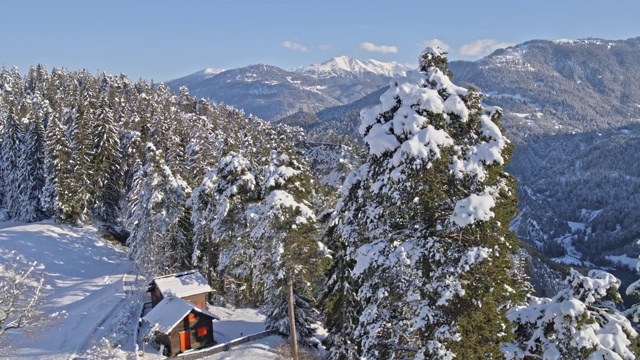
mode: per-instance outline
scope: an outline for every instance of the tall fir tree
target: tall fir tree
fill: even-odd
[[[267,321],[267,328],[276,329],[282,334],[292,336],[291,347],[297,346],[297,340],[308,341],[316,331],[313,324],[317,319],[314,296],[313,279],[321,275],[323,267],[323,256],[320,250],[318,240],[318,228],[311,201],[314,196],[314,190],[310,176],[310,171],[307,163],[293,148],[282,145],[288,144],[280,138],[281,146],[276,146],[269,156],[269,163],[262,167],[262,187],[265,199],[248,209],[254,219],[252,235],[259,246],[259,270],[262,275],[256,278],[264,285]]]
[[[21,207],[19,191],[20,182],[21,162],[20,158],[24,147],[22,142],[24,130],[17,104],[14,97],[7,97],[9,104],[8,104],[1,135],[0,154],[0,177],[2,181],[3,192],[2,207],[6,210],[9,217],[13,219],[17,217]]]
[[[332,310],[345,312],[346,318],[329,325],[340,327],[343,338],[333,339],[337,346],[331,349],[333,358],[354,358],[354,354],[368,358],[425,358],[436,359],[467,358],[501,358],[501,343],[511,340],[506,312],[509,303],[521,298],[519,278],[511,275],[511,253],[516,247],[515,236],[509,229],[509,222],[516,213],[515,180],[503,170],[512,148],[497,125],[502,110],[482,107],[482,95],[475,90],[462,88],[452,84],[446,58],[439,50],[429,48],[421,55],[419,71],[406,82],[393,84],[380,98],[381,104],[361,112],[362,124],[360,130],[368,149],[367,162],[346,179],[343,189],[344,196],[337,209],[333,233],[336,256],[350,272],[329,298],[343,298],[332,306]],[[343,307],[360,303],[358,317]],[[345,269],[334,269],[334,275],[345,274]]]
[[[135,176],[134,183],[129,197],[130,201],[127,228],[132,232],[127,241],[131,257],[135,260],[142,273],[153,275],[160,275],[185,269],[190,263],[191,249],[187,246],[189,240],[185,234],[180,222],[185,215],[185,203],[190,191],[187,185],[179,177],[175,176],[164,160],[164,154],[148,142],[147,147],[147,158],[145,164]]]
[[[15,215],[15,219],[22,221],[31,222],[44,219],[46,215],[41,203],[42,192],[45,184],[45,171],[44,167],[45,155],[45,140],[44,127],[42,122],[44,115],[42,112],[37,112],[38,106],[33,106],[32,103],[40,103],[42,100],[39,95],[34,95],[30,97],[30,106],[25,118],[25,124],[26,128],[23,135],[22,146],[22,150],[19,154],[18,179],[18,193],[20,206]]]
[[[92,162],[93,166],[95,199],[94,210],[95,215],[104,221],[110,223],[116,223],[117,219],[120,214],[120,200],[122,197],[122,186],[123,174],[121,170],[121,165],[123,161],[120,151],[120,135],[111,109],[104,94],[100,100],[97,112],[97,116],[95,126],[93,133],[93,141]]]
[[[194,225],[194,248],[193,261],[201,268],[224,301],[236,306],[259,303],[262,296],[253,287],[255,249],[251,246],[246,207],[259,198],[255,170],[252,164],[239,153],[232,152],[221,158],[219,164],[206,175],[202,183],[193,193],[190,203],[193,210],[192,221]]]
[[[70,147],[64,134],[63,126],[60,120],[62,116],[59,111],[55,111],[50,118],[48,126],[45,132],[45,161],[44,172],[45,182],[40,201],[45,212],[56,220],[60,219],[62,215],[59,204],[59,186],[61,178],[66,172],[69,165]]]

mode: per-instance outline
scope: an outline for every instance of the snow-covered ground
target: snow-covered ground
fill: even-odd
[[[233,309],[209,305],[209,310],[220,317],[220,321],[214,321],[214,338],[217,344],[222,344],[241,337],[265,331],[265,317],[258,309],[246,308],[241,308]],[[270,336],[234,347],[228,351],[205,357],[203,359],[210,360],[233,359],[278,359],[277,349],[283,344],[284,340],[281,336]],[[157,350],[147,345],[144,358],[148,360],[158,360],[166,358],[157,354]],[[148,331],[148,324],[142,324],[141,333]],[[207,350],[206,349],[189,351],[186,353],[195,353]],[[138,346],[142,349],[142,343]]]
[[[126,249],[103,239],[94,227],[88,226],[81,228],[45,221],[40,223],[25,224],[10,222],[0,222],[0,263],[8,262],[9,252],[16,252],[23,262],[38,261],[38,272],[45,276],[45,296],[41,310],[45,313],[46,324],[30,332],[18,331],[9,332],[0,344],[0,359],[40,359],[51,360],[66,359],[136,359],[136,340],[133,334],[137,321],[145,288],[143,279],[137,281],[132,273],[133,265],[127,258]],[[265,331],[265,316],[257,309],[243,308],[231,309],[222,307],[210,306],[210,310],[222,319],[214,322],[214,336],[217,343],[225,343],[237,338]],[[280,357],[279,350],[286,348],[283,337],[273,335],[237,346],[228,351],[203,358],[210,360],[235,359],[276,359]],[[144,354],[144,359],[153,360],[166,359],[148,345]],[[326,335],[322,328],[319,337]],[[117,349],[111,349],[115,345],[119,345]],[[138,342],[139,350],[143,344]]]
[[[111,325],[122,309],[126,306],[131,279],[125,276],[131,272],[132,264],[126,257],[125,250],[102,239],[93,227],[76,228],[47,221],[38,223],[24,224],[9,222],[0,223],[0,262],[6,261],[9,252],[14,251],[27,261],[38,261],[38,271],[45,276],[45,297],[42,308],[46,316],[46,325],[29,333],[21,331],[9,332],[3,344],[9,344],[0,348],[0,358],[41,359],[70,359],[84,353],[111,330]]]
[[[214,337],[217,343],[222,343],[227,342],[240,337],[261,332],[265,330],[265,316],[257,309],[246,308],[230,309],[222,307],[209,306],[209,310],[220,317],[222,320],[214,322]],[[213,355],[206,358],[208,360],[237,359],[277,359],[277,354],[276,350],[283,342],[283,338],[279,336],[270,336],[265,338],[240,345],[229,351]]]
[[[42,310],[45,314],[45,324],[31,332],[17,331],[10,332],[0,345],[0,359],[135,359],[135,340],[133,334],[144,289],[136,282],[132,272],[133,264],[126,258],[126,249],[106,241],[100,236],[94,227],[88,226],[80,228],[45,221],[40,223],[25,224],[10,222],[0,222],[0,263],[6,262],[10,252],[16,252],[23,262],[38,261],[38,272],[45,276],[44,286],[46,290]],[[265,331],[265,316],[257,309],[231,309],[213,306],[209,309],[222,319],[214,323],[214,335],[217,343],[223,343],[244,336]],[[234,347],[229,351],[207,357],[211,360],[226,359],[276,359],[284,338],[279,336],[271,336]],[[147,346],[144,359],[164,359],[165,357],[154,354],[154,348]],[[116,344],[121,345],[117,350],[107,349]]]

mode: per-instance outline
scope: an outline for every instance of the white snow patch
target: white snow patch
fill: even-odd
[[[591,222],[602,213],[603,209],[594,210],[586,209],[580,209],[580,217],[584,222],[589,223]]]
[[[216,75],[225,71],[227,70],[225,69],[220,69],[208,68],[204,70],[204,74],[207,75]]]
[[[450,220],[458,226],[463,227],[474,223],[478,221],[486,221],[495,215],[490,209],[495,206],[495,202],[492,196],[488,195],[480,195],[472,194],[468,197],[457,201],[454,211],[450,218]]]
[[[584,230],[587,228],[587,224],[583,223],[582,223],[567,221],[567,223],[570,228],[572,233],[577,231],[580,230]]]
[[[638,258],[633,258],[629,257],[626,255],[609,255],[605,258],[617,265],[622,267],[626,267],[633,271],[636,271],[638,266]]]

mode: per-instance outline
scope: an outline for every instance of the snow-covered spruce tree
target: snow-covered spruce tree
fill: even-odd
[[[251,206],[247,209],[250,219],[251,235],[258,247],[259,272],[256,277],[258,287],[264,286],[264,301],[266,305],[267,329],[276,329],[284,335],[296,335],[291,343],[292,347],[297,347],[297,339],[307,341],[315,332],[313,325],[317,317],[316,311],[312,306],[314,291],[311,285],[315,277],[321,276],[323,257],[319,250],[318,231],[314,212],[311,207],[311,200],[314,193],[308,165],[292,146],[292,141],[285,141],[287,133],[277,138],[281,144],[269,153],[268,164],[262,166],[261,187],[264,193],[264,199],[259,203]],[[291,331],[291,315],[293,311],[296,332]],[[286,133],[288,128],[284,127],[277,130]]]
[[[237,152],[231,152],[221,158],[218,165],[206,174],[202,184],[194,190],[189,202],[193,210],[192,221],[194,225],[194,248],[193,261],[203,272],[224,300],[237,306],[245,304],[257,304],[263,295],[253,290],[255,249],[250,239],[246,209],[251,203],[259,199],[253,165]]]
[[[367,162],[349,175],[343,187],[343,197],[336,211],[334,238],[338,239],[335,257],[345,256],[344,265],[350,267],[349,279],[342,280],[345,286],[335,287],[344,299],[330,311],[345,311],[342,307],[358,302],[361,306],[356,323],[339,324],[343,335],[353,328],[353,339],[333,339],[339,345],[330,351],[344,354],[332,358],[349,358],[357,350],[359,356],[367,358],[430,358],[434,359],[467,358],[498,358],[502,356],[500,344],[512,338],[505,313],[510,302],[520,299],[518,277],[511,277],[511,254],[516,245],[514,234],[509,231],[509,222],[515,214],[516,195],[514,178],[502,170],[512,149],[497,124],[502,111],[498,108],[483,108],[481,94],[474,90],[461,88],[451,82],[446,58],[440,51],[429,48],[421,55],[419,71],[407,82],[393,84],[381,98],[381,104],[361,112],[361,129],[368,151]]]
[[[20,208],[14,218],[21,221],[31,222],[44,219],[46,216],[41,204],[41,198],[45,180],[44,174],[45,146],[45,138],[44,129],[42,121],[42,114],[37,113],[37,107],[30,105],[30,109],[26,116],[25,120],[26,130],[22,139],[23,149],[19,154],[18,181],[18,188]],[[32,96],[30,101],[35,102],[43,101],[39,96]]]
[[[356,296],[355,282],[351,275],[353,267],[353,261],[347,257],[346,245],[336,230],[336,225],[332,224],[323,236],[329,249],[333,250],[331,266],[327,273],[327,283],[321,299],[324,306],[324,320],[328,335],[324,343],[330,350],[327,360],[337,360],[360,359],[359,352],[354,336],[361,308]]]
[[[625,315],[635,323],[640,323],[640,303],[635,303],[625,311]],[[631,297],[635,299],[636,301],[640,301],[640,280],[637,280],[628,286],[626,290],[626,294]],[[640,274],[640,261],[638,261],[636,265],[636,271]]]
[[[99,102],[95,127],[93,134],[93,142],[92,161],[94,178],[93,180],[94,184],[93,188],[95,193],[94,214],[107,223],[115,223],[119,214],[119,207],[122,194],[121,190],[123,175],[121,171],[121,165],[123,161],[120,151],[120,137],[116,122],[112,111],[109,107],[106,97],[102,95]]]
[[[45,163],[44,170],[45,182],[41,197],[42,206],[45,212],[56,220],[61,220],[63,215],[59,201],[60,201],[59,194],[65,190],[60,187],[68,181],[71,170],[71,165],[69,160],[71,156],[71,149],[62,124],[60,120],[62,115],[57,111],[52,114],[45,132]]]
[[[164,161],[164,155],[148,142],[147,147],[148,156],[145,164],[134,177],[134,183],[129,198],[130,204],[127,226],[131,234],[127,241],[130,248],[130,255],[143,273],[153,276],[181,270],[190,262],[189,256],[191,252],[188,246],[189,241],[186,237],[179,221],[184,217],[185,202],[190,190],[184,181],[174,174]]]
[[[4,122],[1,134],[0,153],[0,178],[2,182],[1,186],[3,190],[2,207],[6,210],[9,217],[14,219],[18,214],[21,207],[19,191],[20,181],[20,158],[24,147],[22,142],[24,129],[21,119],[19,118],[17,108],[18,106],[13,97],[8,97],[8,102],[4,116]]]
[[[615,308],[615,302],[622,301],[618,292],[619,280],[609,273],[599,270],[591,270],[587,277],[574,270],[570,274],[566,280],[567,287],[552,298],[541,298],[531,297],[529,304],[512,308],[507,314],[508,318],[516,324],[514,331],[517,337],[515,341],[505,345],[504,350],[507,359],[528,359],[532,358],[555,359],[635,359],[638,354],[634,354],[630,348],[633,339],[638,336],[628,319]]]
[[[57,200],[59,212],[58,220],[64,222],[77,225],[81,224],[89,220],[89,208],[92,202],[93,194],[92,168],[90,159],[93,147],[91,133],[93,126],[93,113],[91,105],[94,99],[91,91],[86,88],[87,84],[81,81],[85,88],[79,87],[72,90],[71,101],[73,105],[63,114],[62,123],[70,150],[66,171],[58,174],[58,184]],[[89,75],[83,74],[84,81]]]

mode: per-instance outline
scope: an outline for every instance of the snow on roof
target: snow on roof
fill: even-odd
[[[208,284],[205,278],[196,270],[190,270],[174,274],[158,277],[154,279],[156,285],[165,297],[170,294],[181,298],[193,295],[212,291],[212,288]]]
[[[189,314],[192,310],[209,316],[216,320],[220,320],[220,318],[214,314],[191,303],[176,297],[169,296],[165,298],[154,307],[143,319],[153,325],[157,325],[157,330],[162,333],[167,334],[181,321]]]

